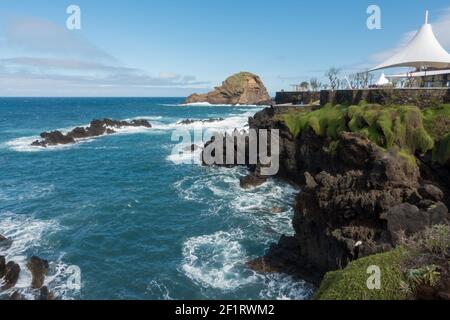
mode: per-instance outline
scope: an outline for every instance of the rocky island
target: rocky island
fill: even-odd
[[[207,103],[219,105],[269,105],[273,102],[267,90],[259,76],[248,72],[241,72],[231,76],[224,81],[221,86],[215,88],[213,91],[206,94],[194,94],[188,97],[184,104],[201,103]]]
[[[115,134],[117,129],[129,127],[137,127],[152,128],[151,124],[146,120],[140,119],[129,121],[120,121],[109,119],[105,119],[101,120],[93,120],[88,127],[78,127],[65,134],[59,131],[45,132],[41,133],[40,136],[43,140],[36,140],[30,145],[45,148],[49,146],[73,144],[76,143],[77,139],[83,139],[105,135]]]

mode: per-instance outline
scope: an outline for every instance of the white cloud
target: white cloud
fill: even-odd
[[[5,30],[5,39],[3,42],[3,46],[9,49],[17,49],[29,52],[54,56],[75,57],[89,59],[94,59],[102,61],[117,62],[115,58],[110,55],[73,31],[70,31],[64,27],[45,20],[32,17],[14,17],[9,19],[8,23]]]
[[[61,95],[69,91],[71,95],[76,95],[77,90],[84,95],[92,91],[98,93],[100,89],[106,94],[121,95],[145,95],[144,88],[185,88],[204,88],[210,82],[199,82],[194,76],[177,74],[172,72],[161,72],[157,76],[153,76],[141,69],[125,66],[117,59],[84,38],[66,28],[41,19],[33,18],[15,18],[10,20],[0,44],[0,95],[7,95],[12,92],[18,95],[34,94],[34,92],[43,92],[47,95],[52,92],[56,95]],[[105,88],[111,89],[105,92]]]
[[[172,72],[160,72],[159,77],[161,79],[170,80],[179,79],[180,77],[181,76],[177,74]]]

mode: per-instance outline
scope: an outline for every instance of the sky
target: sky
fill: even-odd
[[[205,92],[218,85],[229,76],[240,71],[248,71],[259,75],[272,95],[282,89],[289,89],[289,85],[316,77],[325,82],[324,73],[332,66],[339,68],[346,74],[369,69],[391,55],[406,42],[423,23],[426,8],[430,10],[430,21],[441,44],[450,52],[450,3],[446,0],[343,0],[339,1],[321,0],[261,0],[107,0],[0,0],[0,96],[172,96],[183,97],[195,92]],[[378,5],[381,10],[381,30],[368,30],[366,22],[368,18],[367,9],[369,5]],[[66,11],[71,4],[80,7],[81,30],[70,30],[65,26],[69,15]]]

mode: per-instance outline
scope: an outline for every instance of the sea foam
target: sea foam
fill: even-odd
[[[30,289],[32,276],[26,265],[33,254],[38,256],[43,247],[49,245],[47,236],[61,229],[58,223],[53,220],[41,220],[30,216],[20,215],[9,212],[4,212],[0,214],[0,234],[13,241],[10,247],[0,252],[5,257],[7,261],[13,261],[19,265],[21,269],[20,275],[17,283],[15,287],[2,293],[11,294],[17,290],[27,299],[36,299],[37,291]],[[59,299],[70,299],[77,291],[69,288],[66,283],[68,278],[71,274],[67,272],[68,265],[63,260],[63,254],[54,261],[49,261],[49,273],[45,280],[44,285],[49,287],[50,291]]]

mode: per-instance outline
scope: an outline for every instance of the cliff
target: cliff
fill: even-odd
[[[241,72],[226,79],[221,86],[215,88],[213,91],[206,94],[194,94],[188,97],[184,104],[195,103],[201,103],[206,102],[212,104],[216,104],[220,105],[227,104],[235,105],[239,104],[244,105],[270,105],[272,102],[266,88],[260,78],[256,75],[246,72]]]
[[[319,284],[327,272],[344,269],[355,260],[389,252],[401,245],[401,234],[412,236],[419,234],[436,225],[447,225],[450,220],[448,208],[450,201],[449,185],[450,177],[450,148],[448,143],[450,131],[450,105],[422,109],[412,106],[383,106],[363,103],[354,106],[328,105],[318,108],[292,108],[270,107],[260,112],[248,121],[252,129],[280,129],[280,169],[278,176],[292,181],[303,188],[296,198],[293,226],[296,234],[291,237],[282,237],[277,244],[273,244],[265,256],[248,263],[249,267],[260,272],[283,272]],[[253,176],[258,177],[258,167],[250,166]]]
[[[304,188],[297,198],[293,222],[295,236],[282,238],[278,244],[274,244],[265,256],[249,263],[252,268],[265,272],[286,272],[319,283],[326,272],[345,268],[352,261],[392,250],[399,245],[399,232],[410,236],[423,232],[434,225],[448,224],[450,217],[447,206],[450,202],[449,191],[450,154],[448,144],[450,109],[448,105],[423,110],[410,106],[385,106],[361,104],[357,106],[328,105],[317,109],[289,109],[269,108],[257,114],[250,121],[250,126],[256,129],[275,128],[281,131],[281,167],[279,175],[292,180]]]

